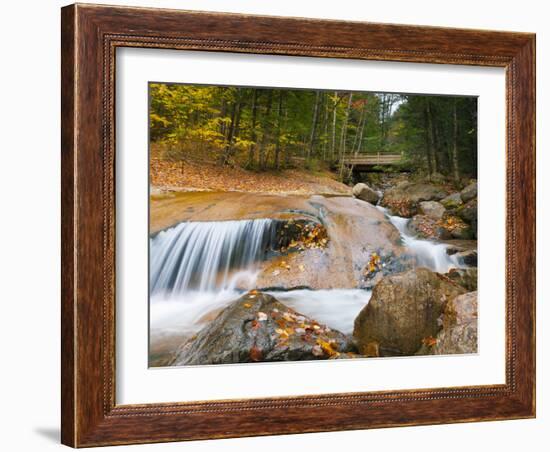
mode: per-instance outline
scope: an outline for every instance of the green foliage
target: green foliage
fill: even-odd
[[[260,170],[298,165],[314,172],[339,162],[344,158],[376,153],[401,154],[408,169],[417,169],[430,173],[454,174],[453,151],[458,157],[458,171],[461,176],[475,176],[477,147],[476,100],[472,98],[303,90],[187,85],[150,83],[150,140],[162,145],[163,153],[161,157],[172,160],[206,160]],[[340,165],[340,174],[343,179],[350,177]]]

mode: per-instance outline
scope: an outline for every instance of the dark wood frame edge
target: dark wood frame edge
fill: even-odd
[[[533,34],[271,17],[77,4],[62,8],[62,367],[62,443],[75,447],[355,429],[534,417],[535,407],[535,38]],[[114,73],[116,48],[124,46],[291,55],[506,67],[507,122],[506,317],[506,385],[206,402],[119,406],[115,405],[114,304],[115,277],[114,272],[115,211],[114,206]]]

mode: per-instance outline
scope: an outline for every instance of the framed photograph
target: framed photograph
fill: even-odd
[[[523,418],[535,417],[535,38],[534,34],[75,4],[62,9],[62,443],[78,447]]]

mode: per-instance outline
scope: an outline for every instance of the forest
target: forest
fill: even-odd
[[[472,97],[438,96],[380,93],[216,86],[150,83],[150,137],[153,155],[163,160],[176,163],[193,162],[214,163],[222,167],[236,167],[258,172],[272,172],[294,167],[305,170],[330,169],[341,182],[353,183],[353,165],[345,165],[346,159],[366,155],[400,154],[400,164],[391,169],[414,171],[427,179],[443,178],[456,184],[476,176],[477,166],[477,99]]]

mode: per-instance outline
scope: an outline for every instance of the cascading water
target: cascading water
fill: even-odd
[[[419,239],[410,233],[407,227],[409,219],[397,216],[391,216],[386,208],[377,205],[377,208],[384,212],[388,217],[391,223],[397,228],[401,235],[404,244],[416,258],[419,265],[440,273],[446,273],[452,268],[458,268],[462,266],[454,255],[449,255],[447,252],[448,245],[428,240]]]
[[[276,245],[277,221],[268,219],[204,222],[183,222],[172,228],[162,231],[150,240],[150,326],[152,343],[161,341],[167,337],[185,337],[195,333],[203,326],[205,318],[213,312],[224,307],[246,290],[254,288],[258,263],[267,257],[269,253]]]
[[[247,291],[256,287],[256,279],[261,261],[267,259],[279,248],[278,234],[281,224],[278,220],[257,219],[233,221],[183,222],[150,238],[150,344],[152,356],[161,356],[172,351],[187,338],[196,333],[214,317],[218,312]],[[370,300],[371,290],[349,288],[324,290],[294,290],[271,292],[281,302],[303,314],[347,334],[352,332],[354,318]],[[439,272],[446,272],[452,267],[460,267],[455,257],[447,254],[447,245],[427,240],[416,239],[407,229],[408,219],[395,216],[389,216],[386,209],[379,207],[401,234],[403,243],[417,259],[418,264]],[[350,243],[343,242],[347,246],[354,246]]]
[[[166,296],[176,296],[192,290],[203,292],[217,292],[233,288],[235,282],[235,270],[240,270],[250,275],[254,273],[256,263],[266,257],[269,250],[276,246],[277,223],[273,220],[267,219],[209,222],[184,222],[155,236],[150,243],[150,288],[152,296],[161,292]]]
[[[268,219],[207,222],[183,222],[172,228],[162,231],[150,239],[150,337],[153,353],[162,354],[164,349],[170,350],[184,338],[196,333],[220,310],[239,297],[244,291],[255,288],[259,264],[278,248],[278,231],[281,223]],[[370,300],[371,290],[351,289],[331,290],[293,290],[270,293],[290,307],[345,333],[351,333],[355,316]]]

